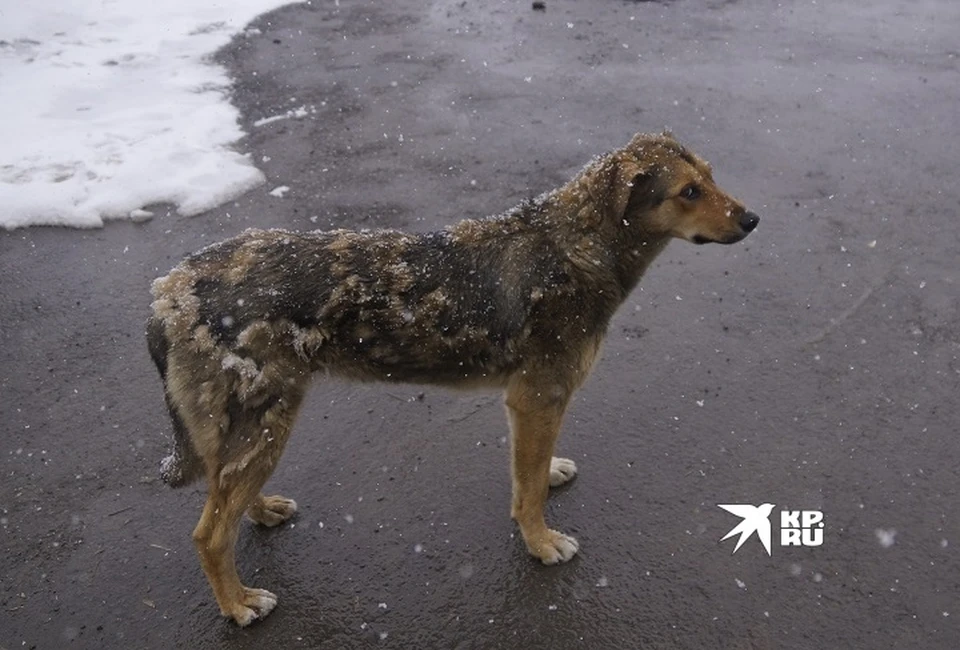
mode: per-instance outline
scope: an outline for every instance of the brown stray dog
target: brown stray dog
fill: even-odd
[[[176,487],[205,476],[209,495],[192,537],[222,613],[242,626],[269,613],[278,601],[272,592],[243,586],[235,568],[234,549],[242,513],[264,526],[275,526],[295,514],[295,501],[281,497],[260,494],[280,457],[312,374],[320,370],[353,379],[503,388],[511,433],[513,510],[528,551],[547,565],[569,560],[579,549],[576,540],[546,526],[543,513],[549,487],[569,481],[577,473],[573,461],[552,456],[568,400],[589,374],[613,314],[672,237],[699,243],[741,241],[760,220],[714,184],[710,166],[668,135],[636,135],[627,146],[597,158],[566,185],[497,217],[464,221],[429,235],[379,231],[295,232],[251,230],[192,255],[153,284],[153,315],[146,326],[150,351],[162,377],[175,432],[175,449],[161,464],[163,480]]]

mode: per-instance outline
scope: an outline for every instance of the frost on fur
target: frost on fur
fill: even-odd
[[[182,462],[178,454],[175,452],[163,458],[160,462],[160,477],[167,485],[175,486],[183,482]]]

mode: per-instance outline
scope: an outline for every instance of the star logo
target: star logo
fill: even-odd
[[[759,506],[755,506],[747,504],[718,504],[719,507],[739,517],[743,520],[720,540],[721,542],[737,534],[741,535],[733,551],[734,554],[755,531],[761,543],[762,543],[768,555],[771,556],[771,524],[769,520],[774,504],[766,503]]]

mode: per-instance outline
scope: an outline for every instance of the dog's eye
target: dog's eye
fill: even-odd
[[[692,184],[687,186],[681,190],[680,195],[683,198],[687,200],[694,200],[700,197],[701,192],[698,186]]]

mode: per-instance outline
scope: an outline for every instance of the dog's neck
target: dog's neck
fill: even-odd
[[[525,212],[546,226],[545,230],[554,233],[557,244],[580,274],[585,283],[610,296],[616,296],[616,307],[630,294],[654,260],[665,248],[672,238],[668,235],[646,231],[638,219],[634,221],[605,212],[609,208],[590,195],[587,188],[578,186],[579,178],[553,192],[539,197],[526,207]]]
[[[671,236],[644,237],[638,240],[634,239],[624,242],[626,244],[618,254],[617,275],[624,292],[624,299],[636,286],[654,260],[669,244]]]

